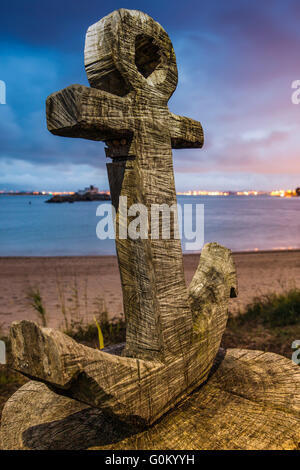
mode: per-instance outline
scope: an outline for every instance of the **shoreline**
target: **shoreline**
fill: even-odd
[[[81,255],[21,255],[16,255],[0,256],[0,260],[19,259],[66,259],[75,258],[73,259],[82,258],[117,258],[117,254],[92,254],[86,255]],[[233,255],[253,254],[260,254],[283,253],[292,253],[290,252],[300,253],[300,248],[284,248],[280,249],[276,248],[276,249],[251,250],[237,251],[232,251]],[[200,250],[199,252],[183,253],[183,257],[194,256],[200,256],[201,252]]]
[[[81,319],[85,322],[93,322],[93,318],[100,309],[107,309],[109,318],[118,317],[123,311],[121,283],[116,255],[90,255],[86,256],[28,256],[0,257],[0,328],[6,332],[12,322],[24,319],[37,321],[37,316],[26,297],[30,288],[39,289],[46,310],[49,327],[62,328],[64,320],[62,312],[62,303],[72,319],[76,321]],[[254,297],[273,292],[279,292],[292,287],[300,287],[300,249],[292,250],[274,250],[234,252],[233,256],[236,264],[239,284],[239,298],[230,300],[230,311],[234,314],[244,309],[246,305],[252,301]],[[184,265],[186,284],[189,285],[199,262],[199,253],[184,254]]]

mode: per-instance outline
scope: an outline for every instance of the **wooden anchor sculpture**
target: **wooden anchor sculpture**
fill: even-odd
[[[196,387],[206,380],[218,350],[227,319],[228,297],[236,295],[237,289],[235,270],[230,251],[216,244],[205,245],[198,269],[188,291],[185,285],[180,239],[174,238],[175,222],[169,239],[120,239],[118,229],[116,244],[122,284],[126,325],[126,345],[122,358],[91,349],[78,344],[60,332],[38,326],[26,321],[13,325],[11,333],[16,370],[51,385],[58,392],[103,410],[109,411],[123,419],[150,425]],[[91,88],[75,84],[50,96],[47,100],[47,115],[48,129],[55,135],[105,141],[108,147],[105,154],[113,160],[107,166],[113,204],[117,210],[117,229],[124,223],[118,211],[119,196],[127,196],[128,204],[143,203],[149,210],[152,204],[177,204],[172,161],[172,148],[200,148],[204,144],[201,123],[170,113],[167,104],[177,85],[177,70],[175,54],[170,39],[161,26],[143,12],[122,9],[114,12],[89,28],[86,38],[85,53],[85,65]]]
[[[166,105],[177,84],[177,72],[175,56],[170,40],[160,25],[143,13],[121,9],[102,19],[88,30],[85,53],[85,64],[91,88],[74,85],[50,96],[47,101],[48,130],[58,135],[107,141],[106,153],[113,161],[107,165],[113,204],[117,210],[117,249],[122,285],[127,328],[126,347],[116,346],[114,350],[99,351],[80,345],[59,331],[40,327],[28,320],[12,324],[11,341],[15,368],[33,380],[21,387],[6,403],[1,418],[0,446],[5,449],[84,449],[96,446],[101,449],[299,449],[300,397],[300,368],[289,359],[270,353],[237,349],[219,350],[220,341],[226,324],[228,298],[237,294],[236,276],[231,252],[215,243],[206,245],[202,251],[199,266],[187,291],[184,281],[180,241],[176,239],[132,239],[118,236],[127,226],[118,205],[119,196],[127,196],[128,205],[141,202],[149,209],[152,204],[172,204],[176,202],[172,163],[171,147],[201,147],[203,142],[202,127],[197,122],[171,114]],[[178,230],[174,224],[172,235]]]

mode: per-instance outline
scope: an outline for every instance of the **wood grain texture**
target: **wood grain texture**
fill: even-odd
[[[36,382],[29,382],[21,388],[9,399],[3,411],[0,445],[4,449],[38,449],[42,450],[57,449],[83,449],[87,448],[121,450],[225,450],[238,449],[242,450],[291,449],[299,449],[300,437],[299,423],[300,419],[300,369],[290,360],[272,353],[231,349],[225,353],[221,352],[208,382],[199,387],[183,402],[150,427],[140,432],[130,425],[122,423],[117,418],[51,391],[46,385]]]
[[[130,141],[136,128],[134,107],[135,103],[131,94],[121,98],[101,90],[90,88],[77,83],[49,96],[46,103],[47,121],[48,129],[52,134],[65,137],[80,138],[97,141],[116,141],[126,138]],[[203,129],[200,123],[190,118],[176,115],[167,110],[168,124],[168,134],[171,139],[171,147],[175,149],[186,148],[202,148],[204,141]],[[135,156],[134,141],[129,148],[126,148],[122,156]],[[118,141],[115,147],[122,147]]]

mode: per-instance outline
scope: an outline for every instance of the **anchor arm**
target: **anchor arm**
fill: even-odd
[[[93,349],[78,343],[60,331],[49,328],[42,328],[32,322],[24,320],[24,321],[12,323],[10,332],[12,341],[13,367],[29,378],[41,381],[49,386],[59,394],[67,396],[114,414],[129,421],[137,421],[143,424],[151,422],[155,416],[160,416],[168,407],[168,396],[162,397],[153,397],[155,403],[154,408],[149,399],[158,373],[160,377],[165,370],[161,363],[122,357]]]
[[[230,298],[237,297],[238,293],[238,285],[235,265],[231,251],[217,243],[209,243],[204,246],[201,253],[199,264],[188,290],[189,301],[192,313],[194,337],[194,343],[199,345],[197,349],[202,356],[203,364],[206,364],[207,371],[209,371],[218,352],[222,337],[228,318],[228,303]]]

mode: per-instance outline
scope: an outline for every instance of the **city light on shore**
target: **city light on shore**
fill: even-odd
[[[255,190],[241,191],[215,191],[195,190],[191,190],[183,192],[178,192],[177,195],[184,196],[240,196],[244,197],[251,196],[251,197],[256,196],[263,196],[286,197],[295,197],[300,196],[300,188],[293,190],[284,190],[284,189],[269,191],[259,191]]]
[[[279,197],[285,198],[284,197],[288,198],[300,196],[300,188],[298,188],[294,190],[282,190],[284,189],[272,191],[270,194],[270,196]]]
[[[218,191],[214,191],[196,190],[188,190],[190,191],[181,192],[177,192],[177,195],[190,196],[227,196],[231,194],[228,192]]]

